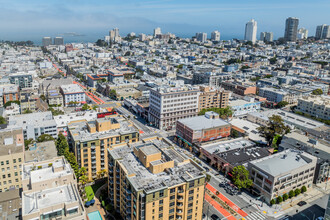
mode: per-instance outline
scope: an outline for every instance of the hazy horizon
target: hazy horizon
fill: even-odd
[[[37,0],[24,1],[20,0],[0,0],[0,31],[0,40],[31,40],[38,44],[43,36],[49,36],[54,37],[67,32],[74,32],[85,35],[78,38],[65,37],[65,42],[77,40],[94,42],[108,34],[109,30],[118,27],[122,36],[130,32],[151,34],[154,28],[161,27],[163,33],[171,32],[181,37],[192,37],[197,32],[207,32],[209,38],[212,31],[217,30],[221,31],[221,39],[228,40],[234,38],[243,39],[245,24],[252,18],[258,22],[257,38],[262,31],[270,31],[274,33],[274,40],[284,35],[285,20],[288,16],[300,18],[299,27],[306,27],[309,31],[309,36],[314,36],[317,25],[330,22],[330,1],[320,0],[313,1],[299,0],[268,2],[257,0],[244,1],[240,0],[235,1],[211,0],[199,1],[175,0],[161,0],[157,1],[145,0],[129,0],[123,1],[115,0],[110,2],[105,0],[94,2],[87,0],[51,0],[47,1]]]

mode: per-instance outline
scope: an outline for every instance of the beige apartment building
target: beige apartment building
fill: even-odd
[[[39,162],[33,162],[24,164],[22,168],[22,186],[23,190],[22,195],[22,219],[25,220],[48,219],[62,219],[83,220],[87,219],[85,208],[78,192],[77,184],[77,180],[73,170],[70,165],[63,156],[61,157],[56,157],[50,160]]]
[[[327,96],[307,96],[309,97],[305,97],[298,99],[298,103],[297,108],[296,110],[310,115],[315,117],[327,120],[330,120],[330,98]]]
[[[207,86],[201,86],[200,88],[201,92],[199,95],[199,100],[198,111],[201,111],[202,109],[213,108],[226,108],[228,105],[230,92],[222,89],[217,89]]]
[[[90,180],[98,178],[98,172],[102,170],[107,170],[108,166],[107,149],[112,147],[112,145],[123,143],[133,143],[139,141],[139,135],[138,131],[131,122],[119,116],[114,117],[108,117],[86,122],[82,121],[78,122],[72,122],[69,126],[69,138],[71,143],[72,143],[79,167],[85,167],[87,170],[87,175]]]
[[[17,189],[21,187],[21,167],[24,162],[24,140],[23,133],[22,129],[16,128],[18,129],[4,129],[0,130],[0,193],[13,189]]]
[[[109,166],[108,184],[109,196],[111,203],[116,210],[124,219],[163,220],[177,220],[184,219],[198,220],[202,219],[202,214],[204,195],[205,176],[201,167],[185,155],[177,151],[175,147],[171,145],[169,141],[165,139],[157,137],[152,137],[136,143],[120,145],[108,150]]]

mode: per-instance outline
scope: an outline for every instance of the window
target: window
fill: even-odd
[[[163,211],[163,207],[159,207],[159,212]]]
[[[169,206],[171,207],[175,205],[175,202],[171,202]]]
[[[13,163],[16,163],[16,159],[13,159]]]
[[[159,218],[162,218],[163,216],[163,214],[161,212],[159,215]]]
[[[189,183],[189,187],[194,187],[194,181],[192,181]]]
[[[169,213],[174,213],[174,208],[172,209],[171,210],[170,208]]]
[[[159,197],[163,197],[164,195],[164,190],[161,190],[159,193]]]
[[[189,193],[189,194],[193,194],[194,192],[194,190],[190,190]]]
[[[162,205],[163,204],[163,200],[159,200],[159,204]]]
[[[4,165],[4,161],[1,161],[1,165]]]
[[[175,198],[174,194],[173,196],[170,196],[170,200],[176,199]]]
[[[15,172],[15,176],[18,176],[18,172]]]
[[[9,160],[6,160],[6,164],[8,165],[9,164]]]
[[[189,209],[188,212],[188,214],[192,213],[192,209]]]
[[[188,201],[192,201],[193,200],[193,196],[189,197]]]

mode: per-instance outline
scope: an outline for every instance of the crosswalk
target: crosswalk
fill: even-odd
[[[245,220],[262,220],[266,219],[266,216],[265,216],[258,212],[254,212],[250,213],[247,217],[246,215]]]

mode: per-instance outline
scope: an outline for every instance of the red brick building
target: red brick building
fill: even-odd
[[[195,144],[210,141],[217,139],[223,138],[229,136],[231,132],[231,125],[225,121],[219,118],[219,114],[212,112],[207,112],[204,116],[200,116],[189,118],[182,119],[177,121],[176,130],[176,134],[178,138],[184,141],[189,142],[189,144]]]
[[[246,96],[244,95],[252,94],[256,94],[257,90],[257,89],[256,85],[250,83],[236,82],[231,81],[221,82],[222,89],[223,87],[225,90],[229,90],[239,95]]]

